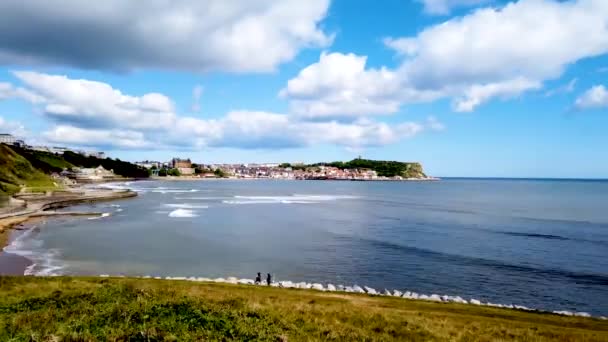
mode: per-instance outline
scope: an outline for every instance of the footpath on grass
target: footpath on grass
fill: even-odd
[[[532,341],[608,341],[608,322],[597,318],[571,317],[455,303],[441,303],[357,294],[255,286],[167,280],[123,278],[15,277],[0,277],[0,340],[32,341],[64,340],[147,341],[236,340],[293,341],[327,340],[412,341],[500,341],[509,340]]]

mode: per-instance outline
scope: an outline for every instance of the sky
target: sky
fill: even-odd
[[[76,0],[4,0],[0,2],[0,133],[11,133],[34,145],[64,146],[106,152],[110,157],[133,161],[188,157],[199,163],[304,162],[347,160],[360,156],[371,159],[421,162],[427,173],[436,176],[497,177],[608,178],[608,0],[378,0],[246,0],[166,1],[107,0],[99,3]]]

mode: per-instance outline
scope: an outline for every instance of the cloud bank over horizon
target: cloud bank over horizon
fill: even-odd
[[[494,102],[502,103],[532,95],[555,99],[570,94],[568,109],[599,111],[608,108],[608,92],[602,81],[594,81],[594,86],[581,74],[568,74],[576,64],[608,55],[608,2],[603,0],[514,0],[509,2],[489,0],[418,0],[411,3],[425,21],[413,30],[388,30],[377,37],[376,45],[382,47],[383,59],[364,45],[334,43],[343,33],[332,25],[340,17],[330,0],[287,0],[279,2],[270,0],[150,1],[145,6],[136,1],[113,0],[92,4],[74,0],[61,1],[9,0],[0,2],[0,66],[5,66],[9,80],[0,80],[0,103],[22,100],[43,124],[33,125],[0,112],[0,130],[50,143],[120,150],[156,149],[189,150],[221,148],[281,150],[293,148],[335,146],[349,150],[386,146],[432,132],[449,131],[441,112],[474,113]],[[231,83],[221,76],[235,77],[264,76],[254,87],[268,87],[276,97],[262,102],[252,94],[247,103],[218,110],[204,101],[222,101],[213,98],[214,85]],[[181,82],[185,75],[206,76],[205,82],[196,78],[183,97],[151,82],[174,78]],[[236,83],[225,86],[245,93]],[[593,66],[599,75],[605,66]],[[402,20],[396,24],[407,28],[408,23]],[[428,106],[445,103],[445,108]]]

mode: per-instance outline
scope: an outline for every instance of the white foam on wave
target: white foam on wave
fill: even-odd
[[[5,252],[21,256],[26,258],[33,263],[24,270],[24,275],[51,276],[60,275],[64,266],[59,260],[60,251],[58,249],[42,250],[43,245],[43,241],[35,238],[34,235],[36,234],[37,228],[33,227],[24,232],[15,239],[7,246],[4,249]]]
[[[347,199],[354,199],[358,198],[357,196],[337,195],[315,195],[293,194],[295,195],[283,196],[242,196],[238,195],[233,197],[235,199],[221,201],[226,204],[310,204]]]
[[[186,209],[206,209],[209,207],[206,205],[201,205],[186,203],[181,203],[177,204],[163,204],[163,206],[171,208]]]
[[[188,190],[180,189],[153,189],[155,190],[150,190],[150,192],[157,193],[165,194],[170,193],[194,193],[200,191],[197,189],[192,189]]]
[[[96,220],[101,219],[107,217],[108,217],[112,214],[108,213],[102,213],[101,215],[93,217],[89,217],[88,220]]]
[[[186,209],[176,209],[168,214],[169,217],[176,218],[190,218],[199,216],[192,210]]]
[[[231,198],[232,197],[218,196],[201,196],[197,197],[174,197],[175,200],[187,200],[185,201],[192,200],[219,200]]]

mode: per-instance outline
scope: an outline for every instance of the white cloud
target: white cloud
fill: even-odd
[[[455,99],[453,107],[456,112],[472,112],[476,107],[492,98],[497,97],[508,98],[516,96],[528,90],[535,89],[539,89],[543,86],[540,82],[526,79],[521,77],[502,82],[485,84],[481,85],[475,84],[466,89],[463,96]]]
[[[499,8],[486,8],[477,10],[461,18],[455,18],[427,28],[415,36],[385,39],[384,43],[403,58],[400,66],[393,70],[382,67],[377,69],[365,68],[366,57],[340,53],[322,54],[318,62],[305,68],[289,82],[281,94],[290,100],[292,111],[308,117],[319,117],[337,115],[354,117],[362,115],[394,113],[401,105],[416,102],[433,101],[439,98],[452,98],[456,111],[470,111],[495,98],[512,98],[529,91],[542,88],[543,82],[560,78],[567,66],[580,60],[608,53],[608,0],[575,0],[559,2],[551,0],[520,0]]]
[[[192,107],[192,111],[195,112],[200,112],[201,108],[200,102],[204,89],[201,85],[196,85],[193,89],[192,94],[193,102]]]
[[[333,38],[321,30],[319,24],[325,18],[330,0],[251,0],[161,1],[107,0],[93,4],[78,0],[49,1],[29,0],[2,0],[0,4],[0,64],[67,65],[85,68],[123,70],[150,68],[193,71],[221,70],[239,72],[261,72],[273,70],[279,64],[290,60],[302,49],[308,47],[327,46]]]
[[[484,4],[494,0],[418,0],[423,3],[425,12],[436,15],[447,15],[453,8],[460,7],[467,7]]]
[[[434,131],[442,131],[446,128],[444,124],[440,122],[437,118],[433,116],[429,116],[427,119],[426,124],[426,126],[430,129]]]
[[[550,97],[559,94],[566,94],[570,93],[574,91],[578,82],[578,78],[572,78],[568,83],[554,89],[548,90],[545,94],[545,96]]]
[[[402,88],[401,81],[396,73],[386,68],[370,69],[365,68],[367,57],[353,54],[329,53],[322,53],[318,62],[305,68],[294,78],[288,81],[287,87],[280,91],[280,96],[289,99],[292,112],[306,118],[341,117],[355,117],[363,115],[380,114],[387,114],[397,112],[403,100],[416,101],[429,100],[435,98],[435,94],[431,91],[424,92],[411,89]]]
[[[12,84],[5,82],[0,82],[0,100],[3,100],[13,98],[20,98],[32,103],[41,103],[44,99],[38,96],[30,91],[20,87],[15,88]]]
[[[172,124],[175,118],[174,108],[170,99],[164,95],[157,93],[149,93],[139,97],[127,95],[105,83],[80,79],[71,79],[65,76],[51,75],[34,72],[18,71],[13,74],[27,86],[27,91],[34,94],[38,100],[37,103],[42,103],[46,114],[59,121],[76,122],[85,127],[107,127],[118,126],[133,129],[161,129]]]
[[[426,129],[434,130],[439,123],[435,122],[422,123],[408,122],[388,124],[367,119],[358,119],[348,123],[333,120],[303,121],[300,116],[247,110],[232,111],[221,117],[205,120],[176,114],[171,100],[163,94],[151,93],[139,97],[125,94],[107,83],[32,72],[15,72],[15,76],[25,84],[24,90],[30,92],[43,100],[30,102],[43,105],[48,117],[57,124],[42,136],[51,143],[104,148],[139,149],[154,146],[158,148],[183,148],[232,147],[250,149],[274,149],[329,144],[352,148],[361,148],[384,145],[415,136]],[[11,84],[0,89],[15,89]]]
[[[605,86],[601,85],[596,85],[588,90],[575,100],[575,107],[579,109],[589,109],[604,108],[608,108],[608,90]]]
[[[191,136],[199,147],[279,148],[283,148],[324,144],[329,144],[347,147],[362,147],[379,146],[394,143],[401,139],[413,137],[427,128],[422,124],[411,122],[402,123],[390,126],[385,123],[362,119],[352,123],[343,123],[335,121],[317,122],[302,122],[292,116],[282,114],[254,111],[234,111],[219,119],[213,120],[204,120],[192,118],[185,118],[178,120],[175,133],[180,137]]]
[[[124,149],[137,149],[152,146],[150,142],[146,141],[143,133],[129,130],[117,130],[87,129],[66,125],[58,125],[51,130],[43,133],[43,137],[50,142],[54,143],[67,144],[78,146],[97,147],[116,147]]]

